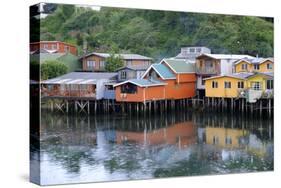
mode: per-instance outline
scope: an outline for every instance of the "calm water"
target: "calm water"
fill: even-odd
[[[115,115],[94,117],[80,116],[55,115],[44,112],[42,116],[41,129],[41,146],[40,157],[34,153],[32,159],[41,158],[41,184],[52,184],[108,181],[117,180],[146,179],[151,178],[216,174],[265,171],[273,170],[273,123],[272,119],[251,118],[228,114],[178,112],[146,117],[119,116]]]

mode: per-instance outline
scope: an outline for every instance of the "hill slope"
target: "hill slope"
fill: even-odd
[[[41,40],[59,40],[69,42],[78,46],[79,52],[81,55],[83,47],[83,41],[87,43],[88,50],[105,51],[114,50],[125,52],[137,53],[156,58],[157,60],[164,57],[175,56],[180,50],[180,46],[191,46],[196,45],[210,47],[213,53],[246,53],[251,55],[268,56],[273,56],[273,24],[270,19],[255,17],[246,17],[225,15],[159,11],[109,8],[102,7],[100,11],[97,11],[87,8],[76,7],[71,5],[59,5],[54,12],[42,21],[41,26]]]

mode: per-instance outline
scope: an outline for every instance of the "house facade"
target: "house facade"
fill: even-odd
[[[243,58],[252,59],[254,59],[254,57],[248,55],[220,54],[202,54],[196,58],[195,67],[196,65],[197,83],[197,89],[202,91],[204,96],[205,83],[205,79],[214,76],[232,74],[233,72],[233,68],[234,62]]]
[[[106,60],[106,59],[110,57],[111,54],[107,53],[101,53],[94,52],[90,53],[81,57],[80,60],[82,63],[82,67],[83,71],[103,72],[104,70],[105,72]],[[137,54],[114,54],[122,59],[124,63],[123,65],[124,67],[129,66],[149,66],[152,62],[152,58],[144,56]]]
[[[228,75],[216,76],[205,79],[206,91],[206,97],[232,98],[246,97],[253,98],[269,97],[273,95],[273,73],[233,73],[235,74]]]
[[[42,50],[46,51],[50,53],[68,53],[68,52],[74,55],[77,55],[77,50],[76,46],[75,46],[71,44],[59,41],[39,41],[41,42],[36,42],[30,43],[30,53],[32,54],[36,52],[37,51]]]
[[[235,62],[234,67],[234,72],[238,73],[241,72],[262,72],[260,73],[274,72],[274,62],[273,58],[257,58],[253,59],[242,59]]]
[[[146,65],[142,66],[127,66],[117,69],[116,71],[118,74],[118,82],[120,82],[131,79],[141,79],[146,70],[149,68],[149,65]]]
[[[195,91],[196,77],[194,68],[193,64],[190,63],[184,60],[164,59],[158,64],[152,64],[146,71],[142,77],[142,79],[133,79],[125,81],[115,85],[116,89],[116,101],[140,102],[144,102],[154,100],[177,99],[181,99],[190,98],[195,96]]]

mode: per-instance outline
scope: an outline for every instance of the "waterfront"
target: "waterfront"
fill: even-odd
[[[266,171],[273,170],[273,118],[259,117],[247,117],[242,115],[226,114],[219,112],[197,113],[186,111],[165,112],[148,116],[126,115],[102,115],[92,116],[55,114],[46,111],[42,112],[40,130],[41,136],[40,165],[42,185],[54,184],[92,182],[156,178],[167,177],[221,174]],[[35,159],[37,155],[32,155]]]

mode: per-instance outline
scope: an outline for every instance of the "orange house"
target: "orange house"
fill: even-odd
[[[39,50],[43,49],[47,51],[47,52],[54,53],[68,53],[68,52],[74,55],[77,55],[77,50],[76,46],[64,42],[58,41],[39,41],[41,42],[36,42],[30,43],[30,52],[33,53]]]
[[[138,102],[142,102],[158,100],[175,99],[182,99],[194,97],[196,92],[196,77],[193,64],[190,63],[184,60],[167,59],[163,59],[160,63],[156,64],[152,64],[143,75],[142,79],[131,79],[124,82],[119,83],[115,85],[116,101]]]

